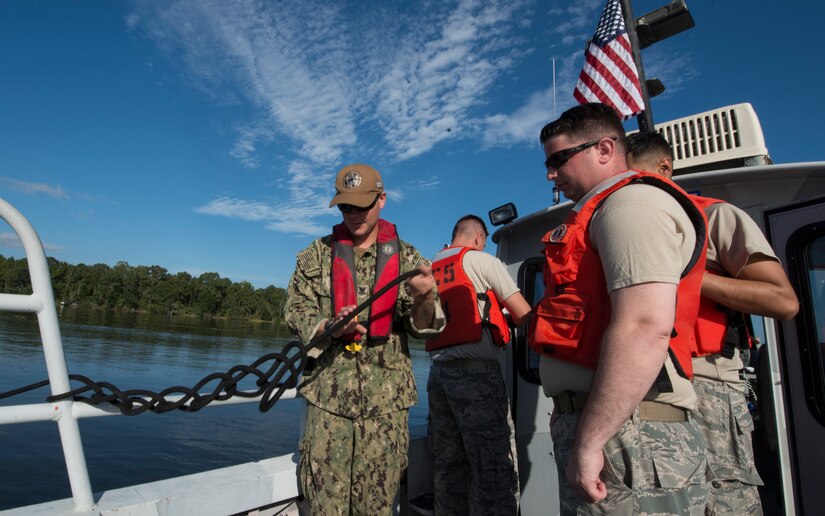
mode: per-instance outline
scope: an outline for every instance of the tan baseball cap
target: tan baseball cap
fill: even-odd
[[[336,193],[329,205],[331,207],[340,204],[349,204],[360,207],[366,207],[371,205],[379,194],[384,191],[382,179],[378,171],[366,164],[352,164],[344,167],[338,172],[335,185]]]

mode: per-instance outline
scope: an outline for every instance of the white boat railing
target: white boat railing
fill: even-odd
[[[56,395],[71,391],[48,264],[41,240],[28,220],[12,205],[0,198],[0,217],[8,223],[21,241],[26,255],[32,287],[32,294],[26,295],[0,293],[0,311],[36,313],[38,320],[46,363],[51,394]],[[42,421],[55,421],[58,427],[76,512],[89,511],[95,506],[78,424],[80,418],[121,415],[120,410],[112,404],[106,403],[94,406],[69,399],[51,403],[28,404],[0,407],[0,425]],[[248,398],[236,396],[226,400],[211,402],[207,407],[259,402],[263,396]],[[296,397],[296,389],[287,389],[279,399],[291,399]],[[180,401],[184,396],[170,396],[165,399],[170,402]]]

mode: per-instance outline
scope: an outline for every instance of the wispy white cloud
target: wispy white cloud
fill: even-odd
[[[551,28],[551,33],[556,39],[549,44],[557,54],[555,76],[556,84],[534,92],[528,96],[523,104],[510,112],[490,114],[483,121],[482,141],[485,147],[507,147],[515,145],[538,145],[538,136],[541,129],[545,124],[576,103],[572,95],[584,58],[584,45],[595,29],[600,11],[604,5],[604,0],[580,0],[563,6],[554,4],[547,12],[547,23]]]
[[[521,106],[510,112],[488,115],[483,122],[482,139],[484,147],[505,147],[524,144],[537,144],[540,130],[545,124],[576,104],[572,94],[584,61],[584,44],[595,29],[598,17],[604,4],[603,0],[589,0],[574,3],[566,7],[553,7],[548,14],[551,18],[568,21],[555,25],[553,32],[561,36],[561,55],[556,61],[556,91],[554,99],[553,87],[533,92]],[[692,54],[674,55],[673,51],[659,48],[645,49],[644,57],[646,78],[659,77],[666,86],[665,96],[679,92],[699,74]]]
[[[332,172],[318,173],[313,165],[306,162],[293,162],[284,177],[277,180],[276,187],[286,193],[285,199],[270,200],[266,202],[245,200],[225,196],[219,197],[194,209],[199,213],[248,221],[257,221],[264,222],[266,228],[280,232],[301,235],[316,235],[330,228],[328,222],[318,222],[336,215],[336,211],[329,209],[329,199],[331,198]]]
[[[317,235],[328,229],[328,225],[313,221],[318,217],[313,210],[295,213],[294,209],[287,208],[279,209],[275,206],[266,203],[222,197],[213,200],[200,207],[195,208],[196,212],[208,215],[218,216],[247,221],[260,221],[265,223],[264,227],[275,231],[300,235]],[[325,210],[331,214],[331,210]]]
[[[448,0],[411,5],[400,0],[366,4],[358,1],[331,3],[320,0],[283,0],[275,3],[250,0],[140,1],[126,19],[128,26],[152,39],[177,66],[186,80],[225,109],[236,139],[226,152],[248,167],[266,171],[278,153],[275,198],[248,200],[224,194],[196,209],[200,213],[254,221],[278,231],[307,234],[327,225],[319,222],[334,213],[327,208],[334,170],[351,156],[369,156],[377,162],[391,163],[415,158],[448,141],[479,141],[484,147],[534,144],[539,128],[552,117],[552,89],[541,87],[510,112],[501,112],[493,96],[501,93],[501,80],[514,75],[526,57],[540,51],[524,34],[537,18],[550,40],[541,44],[562,57],[557,60],[557,112],[573,104],[571,93],[582,60],[584,43],[594,29],[604,0],[585,0],[547,7],[536,0]],[[438,178],[406,186],[422,189],[437,184]],[[387,192],[397,202],[404,200],[400,192]]]
[[[149,36],[179,67],[191,84],[220,103],[249,110],[248,119],[235,121],[237,138],[229,153],[249,168],[261,168],[272,144],[286,145],[294,156],[278,180],[288,193],[287,200],[277,200],[292,209],[290,224],[279,224],[276,212],[266,219],[270,228],[314,227],[313,220],[328,213],[327,204],[331,174],[314,174],[310,182],[304,168],[332,170],[349,155],[371,155],[383,161],[405,160],[423,154],[442,141],[476,137],[489,99],[485,98],[498,78],[517,64],[519,57],[529,54],[529,45],[519,35],[533,7],[531,0],[459,0],[427,3],[414,10],[399,1],[366,6],[359,2],[332,4],[318,0],[288,0],[274,4],[247,0],[225,0],[196,2],[139,2],[126,19],[128,26]],[[238,217],[260,216],[265,210],[256,202],[222,196],[198,208],[199,213]]]
[[[690,54],[676,54],[670,49],[652,47],[645,51],[644,60],[646,78],[659,78],[666,87],[663,97],[675,94],[681,91],[692,81],[698,77],[701,73],[695,62],[694,55]]]
[[[247,167],[254,169],[260,167],[260,159],[256,154],[256,145],[257,141],[271,139],[271,131],[248,128],[240,128],[237,130],[238,136],[234,146],[229,154],[243,163]]]
[[[195,211],[199,213],[226,217],[250,221],[255,221],[268,220],[275,215],[275,210],[264,203],[235,199],[226,197],[222,197],[213,200],[202,206],[196,208]]]
[[[128,26],[145,31],[163,50],[184,62],[190,78],[198,88],[227,103],[237,95],[250,104],[258,118],[246,126],[271,127],[268,132],[241,130],[231,154],[252,168],[259,165],[257,142],[268,143],[280,137],[288,138],[297,157],[316,163],[336,163],[359,144],[360,132],[378,128],[394,159],[408,159],[426,152],[439,142],[459,136],[461,127],[472,127],[476,109],[487,102],[485,95],[498,78],[517,63],[514,58],[527,43],[517,36],[533,2],[463,0],[425,4],[419,9],[410,9],[397,2],[367,7],[357,2],[334,4],[315,0],[263,3],[250,0],[142,3],[127,18]]]
[[[15,232],[2,232],[0,235],[0,248],[7,248],[22,249],[23,247],[22,243]],[[45,251],[52,252],[58,252],[64,249],[60,246],[44,242],[43,245]]]
[[[463,1],[452,7],[450,12],[441,13],[435,22],[426,18],[418,20],[399,42],[395,57],[378,85],[376,116],[397,159],[408,159],[427,152],[440,142],[451,139],[472,137],[483,106],[488,102],[487,95],[500,77],[516,64],[513,58],[515,49],[525,44],[517,38],[520,16],[527,7],[521,2],[489,2]]]
[[[385,190],[386,195],[391,201],[399,203],[403,202],[405,195],[403,191],[399,189],[400,190],[395,190],[389,189],[391,190]]]
[[[525,104],[512,113],[491,115],[486,120],[486,129],[483,134],[484,146],[491,147],[536,141],[540,130],[552,118],[553,108],[552,88],[533,93]]]
[[[335,58],[347,52],[348,40],[340,35],[350,33],[345,20],[333,5],[310,1],[293,1],[265,3],[248,0],[222,1],[143,3],[126,19],[130,26],[144,30],[175,59],[182,60],[193,84],[222,102],[244,101],[258,114],[246,126],[273,127],[275,131],[253,131],[238,129],[239,138],[232,154],[248,165],[256,166],[258,162],[254,155],[257,141],[269,142],[277,136],[288,138],[298,156],[317,162],[327,163],[339,160],[344,149],[356,142],[355,119],[351,111],[351,102],[338,79],[340,67]]]
[[[488,116],[484,121],[484,127],[482,138],[485,147],[493,147],[538,144],[538,135],[543,126],[576,103],[572,94],[583,59],[582,54],[577,51],[557,59],[556,65],[556,76],[557,80],[555,98],[552,85],[546,89],[535,92],[529,96],[524,104],[510,113],[500,113]]]
[[[410,191],[425,191],[435,189],[441,182],[437,176],[431,176],[427,178],[420,178],[415,180],[408,183],[406,189]]]
[[[18,237],[15,233],[8,232],[0,233],[0,247],[9,248],[23,248],[22,243]]]
[[[555,22],[552,29],[555,33],[564,35],[574,33],[580,33],[583,31],[591,36],[597,25],[598,21],[598,17],[605,4],[604,0],[579,0],[564,6],[554,6],[548,13]],[[581,45],[583,48],[585,40],[581,40]]]
[[[69,195],[65,193],[61,186],[56,186],[40,183],[28,182],[12,178],[0,176],[0,184],[2,184],[9,188],[28,194],[44,194],[57,199],[68,199]]]

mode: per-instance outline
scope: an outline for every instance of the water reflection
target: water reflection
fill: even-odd
[[[196,413],[179,412],[84,419],[79,422],[93,490],[99,491],[209,470],[290,453],[297,447],[301,402],[284,400],[262,415],[256,404],[209,408]],[[191,386],[211,372],[224,372],[237,364],[250,364],[262,355],[282,348],[287,342],[283,331],[270,323],[65,309],[59,316],[68,370],[73,374],[81,374],[97,381],[109,381],[121,389],[145,388],[158,391],[173,385]],[[0,426],[0,510],[71,496],[56,425],[48,422]],[[47,378],[36,315],[0,313],[0,393]],[[420,401],[411,411],[411,424],[421,427],[426,421],[426,380],[429,364],[421,343],[410,344]],[[49,393],[47,388],[0,400],[0,405],[43,403]]]

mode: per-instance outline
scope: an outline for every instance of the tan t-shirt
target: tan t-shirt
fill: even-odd
[[[482,251],[470,250],[464,256],[462,260],[462,267],[473,285],[477,293],[484,293],[491,289],[501,302],[518,292],[519,289],[501,261],[496,257]],[[449,360],[459,358],[470,358],[484,360],[497,360],[501,350],[495,343],[488,329],[482,328],[482,339],[478,342],[446,347],[431,351],[430,355],[433,360]],[[448,248],[438,253],[434,258],[434,262],[445,257],[450,253],[459,253],[462,248]],[[484,301],[478,301],[479,313],[483,313]]]
[[[623,187],[609,196],[593,217],[590,227],[590,237],[602,260],[608,292],[633,285],[654,282],[678,284],[683,270],[690,259],[695,243],[695,233],[692,223],[683,209],[671,195],[656,186],[636,184]],[[545,394],[549,396],[568,390],[588,392],[594,371],[542,355],[539,371]],[[655,384],[644,398],[689,409],[694,409],[696,397],[690,381],[677,375],[669,356],[665,364],[674,389],[672,393],[659,393]],[[589,199],[595,192],[604,189],[626,175],[622,173],[601,184],[578,203],[576,209]]]
[[[729,277],[737,277],[751,258],[760,255],[773,260],[779,261],[757,224],[741,209],[729,203],[717,203],[706,208],[709,232],[707,256],[707,268]],[[740,390],[744,390],[744,381],[740,378],[739,371],[743,366],[738,349],[732,359],[726,359],[717,354],[693,359],[694,375],[701,377],[723,381]]]

